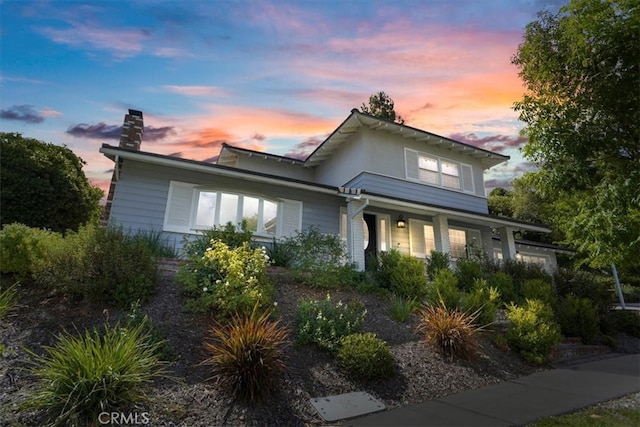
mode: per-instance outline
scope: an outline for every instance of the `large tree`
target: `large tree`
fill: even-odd
[[[369,104],[367,105],[363,103],[360,109],[361,112],[375,116],[388,121],[404,124],[404,119],[395,113],[394,102],[385,92],[381,91],[375,94],[374,94],[369,97]]]
[[[0,133],[0,224],[6,224],[16,222],[35,227],[45,228],[55,231],[77,230],[80,225],[98,219],[100,211],[99,202],[103,194],[101,189],[91,186],[82,169],[84,162],[68,148],[46,143],[14,133]]]
[[[568,214],[560,213],[557,220],[567,237],[587,258],[592,266],[603,266],[613,263],[631,265],[640,259],[640,10],[637,0],[573,0],[556,14],[541,11],[537,20],[527,25],[524,39],[512,61],[518,68],[528,91],[515,107],[525,124],[524,133],[529,140],[524,148],[524,155],[537,164],[541,170],[531,177],[537,191],[553,195],[571,207]]]

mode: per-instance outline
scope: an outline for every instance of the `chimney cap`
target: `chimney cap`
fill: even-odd
[[[129,109],[129,115],[137,116],[142,118],[143,116],[143,115],[142,111],[137,110]]]

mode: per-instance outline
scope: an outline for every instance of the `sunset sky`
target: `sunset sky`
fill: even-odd
[[[199,160],[215,159],[223,142],[282,155],[305,156],[374,92],[385,91],[395,102],[395,110],[405,119],[405,124],[511,156],[509,163],[493,168],[487,177],[487,187],[505,186],[533,166],[523,160],[518,150],[524,143],[513,104],[522,97],[523,87],[510,60],[522,40],[525,25],[535,19],[539,10],[557,11],[563,0],[284,1],[25,1],[3,0],[0,4],[0,130],[67,146],[87,162],[85,172],[92,182],[106,190],[112,163],[97,151],[102,143],[117,145],[123,118],[129,108],[144,111],[145,131],[141,150]]]

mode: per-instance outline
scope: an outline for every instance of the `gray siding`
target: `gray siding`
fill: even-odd
[[[276,176],[292,178],[312,182],[314,175],[314,170],[305,167],[298,163],[293,164],[284,160],[281,161],[270,158],[266,159],[257,155],[248,156],[247,154],[240,154],[236,167],[247,170],[274,175]]]
[[[488,210],[487,202],[485,198],[472,195],[408,181],[400,179],[363,172],[345,184],[345,186],[350,187],[361,188],[370,192],[393,197],[440,206],[459,209],[486,214]]]

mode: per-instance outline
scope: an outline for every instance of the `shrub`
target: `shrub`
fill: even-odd
[[[444,253],[436,251],[431,251],[430,257],[429,257],[427,265],[427,275],[430,280],[434,280],[438,272],[443,269],[448,269],[450,264],[450,258],[448,253]]]
[[[209,246],[200,258],[193,257],[190,262],[180,268],[177,277],[178,282],[184,285],[187,296],[187,308],[192,311],[205,312],[217,308],[223,316],[228,316],[236,312],[249,313],[256,304],[264,306],[269,304],[273,290],[265,275],[268,259],[265,248],[251,249],[248,243],[244,242],[238,247],[232,248],[222,241],[211,241]]]
[[[613,284],[613,279],[596,275],[587,271],[564,268],[556,270],[553,276],[553,280],[558,296],[563,297],[573,295],[579,298],[586,298],[591,300],[600,316],[606,315],[613,301],[613,294],[612,290]]]
[[[0,286],[0,319],[4,318],[15,306],[17,302],[17,283],[3,290]]]
[[[443,305],[449,309],[453,309],[458,307],[460,300],[460,294],[458,290],[458,284],[457,279],[454,273],[447,269],[440,269],[428,290],[427,295],[427,300],[430,306],[436,306]]]
[[[476,280],[481,279],[482,277],[482,271],[481,264],[477,261],[469,259],[459,259],[456,264],[456,276],[458,280],[458,287],[462,290],[467,292],[471,290]]]
[[[174,246],[170,244],[167,237],[164,237],[162,231],[154,230],[138,230],[132,237],[137,240],[149,249],[150,253],[155,257],[160,258],[174,258],[178,256]]]
[[[337,358],[340,366],[356,379],[368,379],[385,378],[391,376],[394,370],[394,362],[389,348],[386,342],[377,338],[375,334],[371,333],[357,333],[348,335],[341,340]]]
[[[44,408],[49,412],[53,424],[81,425],[93,422],[101,411],[123,410],[130,405],[147,402],[146,388],[154,378],[165,375],[165,367],[157,358],[155,345],[150,345],[142,324],[133,328],[110,327],[105,325],[104,333],[100,333],[95,329],[91,332],[85,331],[84,335],[76,336],[66,333],[62,334],[54,347],[45,347],[46,354],[42,355],[30,354],[34,357],[32,372],[41,379],[39,389],[28,399],[28,405]]]
[[[357,332],[362,328],[367,311],[359,300],[346,303],[340,301],[334,305],[328,293],[326,299],[321,301],[315,300],[302,301],[298,309],[297,317],[298,331],[297,343],[301,345],[312,343],[325,350],[333,351],[337,350],[341,339],[347,335]]]
[[[419,298],[425,294],[427,283],[425,273],[425,266],[422,260],[407,254],[403,254],[393,248],[389,251],[381,252],[378,258],[378,265],[376,269],[376,280],[382,288],[388,289],[395,294],[408,298]]]
[[[548,280],[534,279],[524,281],[521,290],[523,300],[524,299],[536,299],[542,301],[549,306],[553,306],[556,301],[556,294],[551,283]]]
[[[411,314],[415,312],[419,308],[419,304],[415,298],[404,298],[393,293],[389,299],[389,310],[391,318],[399,322],[403,323],[407,321]]]
[[[506,316],[510,322],[507,332],[507,341],[510,347],[519,353],[527,362],[535,364],[542,364],[550,352],[554,345],[560,342],[561,338],[560,329],[553,319],[553,313],[550,307],[538,300],[526,300],[524,306],[519,307],[514,304],[508,305]]]
[[[295,255],[293,245],[287,240],[277,240],[274,238],[271,244],[267,248],[267,252],[271,265],[275,266],[284,267],[289,267]]]
[[[516,297],[514,290],[513,280],[509,275],[503,272],[499,271],[489,277],[488,282],[488,286],[495,288],[498,292],[500,296],[500,300],[504,303],[509,303],[515,301]]]
[[[502,271],[509,275],[512,278],[515,292],[518,298],[522,296],[522,288],[525,281],[539,279],[551,282],[552,278],[544,269],[544,267],[538,264],[534,264],[508,259],[502,263]]]
[[[496,314],[500,300],[500,293],[494,288],[489,286],[486,280],[480,279],[476,279],[470,292],[463,297],[462,305],[462,309],[467,312],[477,312],[478,314],[475,320],[476,324],[484,327],[492,324]]]
[[[562,333],[566,336],[580,337],[584,344],[592,344],[599,332],[599,317],[593,304],[590,300],[569,295],[561,301],[557,312],[557,316]]]
[[[45,258],[51,245],[55,242],[63,238],[60,234],[36,228],[29,227],[23,224],[13,223],[4,226],[0,232],[0,271],[6,273],[15,273],[22,277],[28,277],[33,271],[33,264],[39,259]]]
[[[427,343],[441,350],[445,356],[453,360],[454,357],[459,357],[465,359],[472,359],[477,353],[479,346],[477,339],[477,335],[483,329],[475,325],[477,313],[469,313],[458,310],[451,310],[443,305],[428,306],[421,310],[419,314],[421,320],[416,330],[423,335]]]
[[[253,233],[247,229],[246,221],[243,221],[238,228],[230,222],[223,226],[214,226],[209,229],[201,231],[201,233],[192,238],[185,238],[183,245],[182,252],[187,261],[191,261],[202,257],[207,249],[211,247],[211,241],[221,241],[231,248],[241,247],[245,243],[250,245]]]
[[[630,310],[612,310],[606,315],[603,329],[608,333],[623,333],[640,339],[640,316],[636,311]]]
[[[211,330],[211,335],[215,339],[215,343],[205,343],[205,347],[211,356],[203,362],[212,366],[213,374],[219,378],[222,384],[238,397],[252,401],[258,400],[267,396],[276,390],[285,366],[283,360],[288,330],[280,325],[280,320],[272,321],[268,311],[260,312],[257,303],[250,314],[235,314],[231,322],[223,324],[215,323]]]

